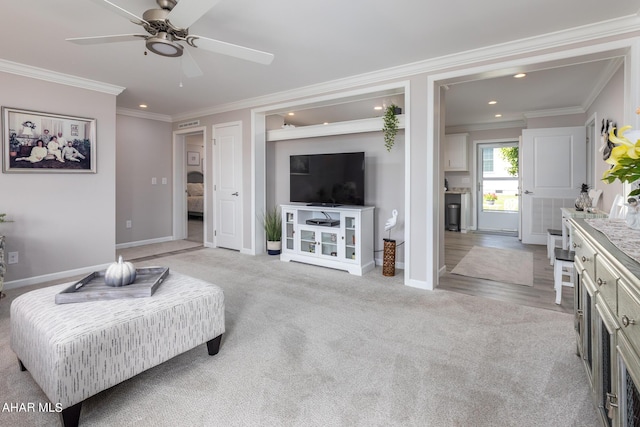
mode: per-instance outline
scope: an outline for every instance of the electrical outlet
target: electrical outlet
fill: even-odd
[[[157,183],[157,179],[156,177],[152,177],[151,183],[152,185],[156,185]]]
[[[17,264],[19,261],[19,253],[17,252],[9,252],[8,255],[8,264]]]
[[[167,178],[165,177],[163,177],[161,182],[162,182],[163,185],[166,185],[167,183]]]
[[[126,223],[126,228],[128,229],[132,228],[132,222],[131,220],[127,220]]]

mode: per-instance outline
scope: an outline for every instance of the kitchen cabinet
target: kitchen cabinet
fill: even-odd
[[[469,171],[468,158],[468,150],[467,143],[468,133],[463,133],[461,134],[453,134],[445,135],[444,154],[444,171]]]

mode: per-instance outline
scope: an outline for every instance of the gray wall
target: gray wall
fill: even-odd
[[[26,285],[49,278],[55,279],[60,272],[84,271],[113,261],[115,256],[115,161],[116,96],[0,72],[0,92],[2,96],[2,106],[97,119],[97,174],[49,173],[0,173],[0,210],[15,222],[0,224],[0,233],[6,236],[7,251],[19,253],[19,262],[8,266],[5,279],[7,287]]]
[[[117,114],[116,173],[116,244],[172,238],[172,187],[173,183],[171,123]],[[131,221],[131,228],[126,228],[126,221]],[[154,177],[157,184],[151,183]]]
[[[625,117],[623,104],[624,94],[624,71],[622,66],[615,74],[587,111],[587,118],[596,115],[596,126],[599,133],[602,119],[607,119],[615,121],[620,127],[625,125],[624,118]],[[623,194],[622,182],[616,181],[610,184],[600,180],[603,174],[611,166],[604,162],[602,155],[599,149],[602,144],[602,140],[598,140],[594,145],[595,155],[595,166],[596,188],[603,190],[602,199],[600,205],[604,210],[608,212],[612,204],[616,194]]]
[[[365,151],[365,205],[376,207],[374,215],[374,246],[378,251],[383,248],[383,239],[389,236],[383,231],[386,220],[391,217],[391,211],[396,208],[399,213],[397,225],[392,231],[391,237],[399,244],[404,242],[404,188],[405,184],[404,149],[404,131],[400,130],[396,138],[396,142],[390,153],[385,150],[382,132],[376,132],[272,142],[267,142],[267,202],[269,206],[289,203],[289,156],[299,154],[318,154]],[[404,262],[404,244],[397,249],[396,260],[399,264]],[[375,253],[375,259],[382,259],[382,253]]]

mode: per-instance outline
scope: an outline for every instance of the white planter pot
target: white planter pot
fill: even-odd
[[[269,255],[279,255],[281,252],[281,241],[267,241],[267,251]]]

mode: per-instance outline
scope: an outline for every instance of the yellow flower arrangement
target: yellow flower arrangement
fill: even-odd
[[[605,162],[613,166],[603,174],[602,180],[608,183],[612,183],[617,179],[621,182],[626,182],[631,183],[640,179],[640,133],[637,131],[630,132],[626,137],[625,134],[632,126],[624,126],[618,130],[617,135],[614,134],[615,128],[609,132],[609,139],[617,145],[611,151],[611,155]],[[635,196],[640,194],[640,189],[635,189],[628,196]],[[640,115],[640,106],[635,112]]]

